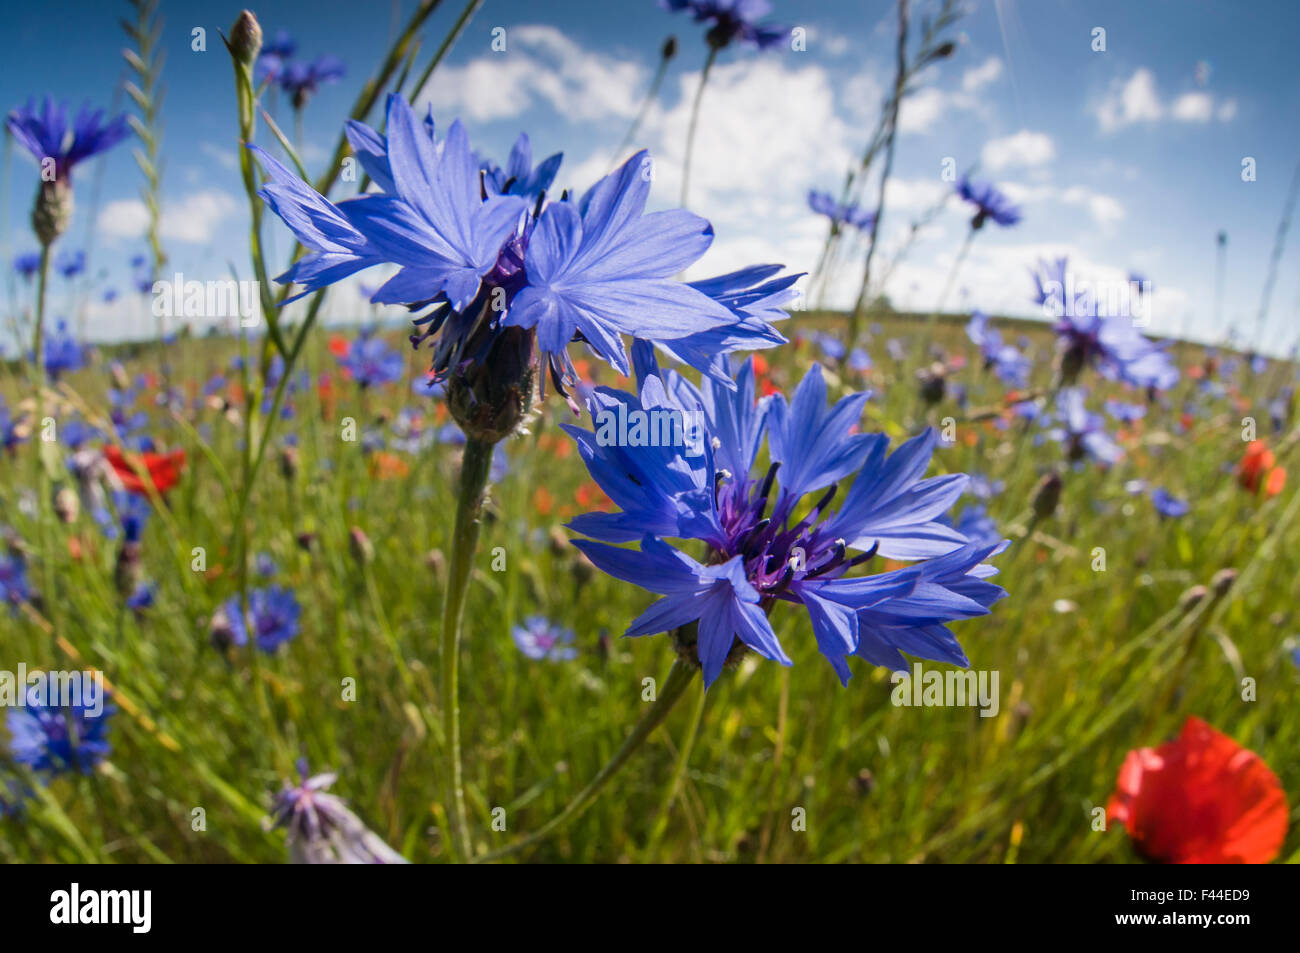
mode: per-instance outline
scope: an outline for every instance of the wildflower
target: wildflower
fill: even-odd
[[[338,776],[330,772],[308,778],[305,760],[299,763],[300,781],[296,786],[286,782],[275,800],[267,826],[286,829],[290,861],[296,864],[402,864],[407,862],[364,825],[341,798],[326,792]]]
[[[1063,427],[1054,428],[1049,434],[1053,439],[1066,443],[1066,457],[1072,461],[1079,461],[1085,454],[1104,464],[1115,464],[1124,457],[1124,451],[1104,430],[1101,416],[1087,411],[1084,403],[1083,392],[1077,388],[1067,388],[1060,391],[1057,396],[1057,416]]]
[[[969,339],[981,349],[985,369],[993,369],[1000,380],[1013,387],[1026,387],[1032,362],[1015,347],[1003,344],[999,330],[988,326],[988,317],[983,311],[974,311],[966,328]]]
[[[47,705],[36,687],[29,689],[23,706],[10,709],[5,716],[10,738],[10,749],[15,761],[39,772],[55,775],[74,770],[87,775],[110,754],[111,746],[106,738],[110,718],[116,711],[115,707],[106,704],[107,694],[94,706],[83,703],[58,707]]]
[[[1005,227],[1017,224],[1022,218],[1021,210],[991,183],[975,181],[963,176],[954,189],[962,199],[976,206],[976,212],[971,221],[971,228],[975,230],[982,228],[986,221],[990,219],[997,225]]]
[[[59,254],[55,261],[55,270],[66,279],[70,279],[84,273],[86,265],[86,259],[84,250],[65,250]]]
[[[1167,863],[1269,863],[1279,854],[1286,834],[1288,810],[1285,794],[1275,774],[1259,756],[1195,717],[1188,717],[1178,738],[1155,749],[1141,748],[1129,752],[1119,772],[1115,790],[1107,809],[1108,819],[1121,821],[1138,851],[1152,861]]]
[[[1237,478],[1240,485],[1253,494],[1258,494],[1262,485],[1266,497],[1277,496],[1285,486],[1286,474],[1285,468],[1275,465],[1275,455],[1262,440],[1256,440],[1249,443],[1237,470]]]
[[[369,332],[365,332],[350,346],[345,356],[340,358],[340,364],[357,383],[363,389],[398,380],[404,373],[404,361],[401,353],[389,347],[384,339]]]
[[[161,495],[178,484],[186,459],[185,451],[180,450],[165,454],[149,452],[127,455],[121,448],[111,445],[104,448],[104,456],[116,477],[126,491],[142,496],[147,496],[146,482],[138,471],[143,470],[154,490]]]
[[[846,224],[865,232],[870,232],[876,217],[874,213],[860,208],[856,205],[837,202],[830,194],[810,189],[808,196],[808,204],[812,210],[827,217],[837,226]]]
[[[241,646],[247,645],[250,630],[258,648],[267,653],[273,653],[284,643],[295,637],[299,633],[301,608],[292,591],[277,585],[248,593],[248,621],[243,617],[238,594],[228,600],[223,607],[230,644]]]
[[[260,51],[257,57],[255,71],[256,80],[259,84],[268,80],[273,80],[278,76],[284,65],[296,53],[297,45],[288,32],[282,29],[277,31],[273,39],[260,45]],[[257,24],[254,18],[253,24]]]
[[[20,604],[31,601],[32,592],[27,576],[27,568],[25,558],[20,552],[13,551],[0,556],[0,600],[10,606],[11,613],[16,615]]]
[[[512,630],[512,636],[517,646],[524,655],[533,660],[567,661],[576,657],[577,651],[572,646],[575,636],[572,630],[557,625],[542,616],[534,615],[525,619],[523,624],[514,626]]]
[[[782,45],[792,33],[790,27],[759,21],[772,10],[767,0],[660,0],[660,6],[671,12],[688,11],[696,22],[709,24],[706,40],[713,49],[723,49],[735,42],[741,42],[763,50]]]
[[[45,369],[51,380],[57,381],[60,375],[83,368],[86,362],[84,350],[68,330],[66,321],[59,320],[55,332],[45,340],[43,360]]]
[[[32,225],[39,242],[46,247],[66,231],[71,219],[73,206],[71,173],[76,166],[90,158],[109,149],[131,134],[124,114],[105,123],[103,112],[83,107],[69,125],[69,109],[66,103],[56,103],[48,95],[39,107],[32,101],[8,114],[6,126],[15,139],[28,150],[42,167],[42,177],[32,215]]]
[[[1127,403],[1111,399],[1107,399],[1104,404],[1105,411],[1115,420],[1124,423],[1132,423],[1145,417],[1147,409],[1144,404]]]
[[[1186,500],[1178,498],[1169,493],[1164,488],[1156,487],[1150,495],[1154,506],[1161,516],[1173,518],[1177,518],[1186,515],[1190,510],[1190,505]]]
[[[300,109],[304,107],[310,96],[317,92],[321,85],[334,82],[343,77],[346,72],[346,66],[338,58],[326,55],[317,58],[309,64],[289,62],[279,70],[276,79],[283,90],[291,96],[291,102],[294,109]]]
[[[378,263],[396,264],[400,270],[372,295],[371,301],[431,310],[417,319],[413,345],[433,339],[432,377],[455,384],[448,404],[459,423],[494,440],[513,429],[527,412],[539,349],[558,390],[577,379],[566,345],[579,339],[623,373],[630,371],[620,334],[636,334],[665,346],[715,328],[726,333],[682,355],[704,371],[720,351],[738,349],[779,336],[754,307],[768,302],[739,300],[760,278],[741,288],[733,275],[724,289],[710,293],[672,278],[700,257],[712,242],[712,228],[706,220],[680,209],[643,215],[650,188],[649,157],[641,151],[579,200],[528,203],[518,195],[485,193],[463,126],[455,121],[439,144],[434,141],[431,122],[420,122],[402,97],[389,97],[386,136],[353,121],[347,133],[362,166],[383,191],[332,204],[266,153],[253,147],[271,179],[260,194],[310,251],[277,281],[301,283],[304,295]]]
[[[982,580],[995,570],[980,563],[1002,546],[978,546],[936,519],[961,493],[967,479],[962,474],[921,479],[938,440],[931,429],[912,439],[887,458],[887,436],[854,433],[867,395],[850,393],[828,409],[822,369],[814,364],[789,403],[780,393],[756,403],[752,361],[742,367],[732,390],[706,377],[700,390],[673,371],[660,371],[647,343],[635,344],[639,395],[596,387],[588,404],[593,415],[624,405],[627,412],[700,411],[706,421],[703,451],[691,457],[682,446],[623,447],[566,424],[593,479],[622,511],[589,513],[571,520],[568,528],[602,542],[574,541],[600,570],[664,596],[629,626],[629,637],[678,630],[679,650],[699,659],[707,686],[715,680],[725,663],[748,649],[782,664],[791,665],[766,616],[778,600],[805,607],[821,650],[845,683],[850,654],[902,670],[907,665],[899,650],[964,666],[967,658],[943,623],[986,613],[1004,591]],[[846,574],[876,556],[923,561],[914,566],[859,577]],[[710,550],[704,564],[664,541],[669,538],[704,541]],[[837,512],[828,509],[841,481],[858,474]],[[770,464],[763,475],[752,474],[765,436]],[[639,551],[605,545],[639,540]],[[800,501],[823,490],[807,511]],[[698,623],[693,645],[688,629]]]
[[[480,161],[484,187],[491,194],[504,194],[518,196],[531,204],[536,203],[550,188],[561,163],[563,154],[557,153],[549,157],[533,169],[531,143],[527,134],[521,133],[512,148],[504,170],[488,159]]]
[[[126,601],[126,607],[137,613],[141,613],[155,604],[155,588],[151,583],[143,582],[138,585]]]
[[[29,252],[17,255],[13,260],[14,269],[24,281],[29,281],[36,275],[40,268],[41,258],[40,252]]]
[[[1063,257],[1052,262],[1040,261],[1037,271],[1032,273],[1036,287],[1034,301],[1056,320],[1061,381],[1067,386],[1073,385],[1084,368],[1095,365],[1107,379],[1123,381],[1137,387],[1163,390],[1173,386],[1178,381],[1178,372],[1164,348],[1142,336],[1129,317],[1105,315],[1087,285],[1077,290],[1068,268],[1068,259]]]

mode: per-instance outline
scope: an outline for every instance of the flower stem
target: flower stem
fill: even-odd
[[[674,771],[666,790],[659,814],[642,854],[643,861],[650,862],[667,828],[671,809],[684,779],[703,718],[707,696],[704,686],[701,684],[691,715],[691,721],[681,745]]]
[[[475,863],[499,860],[520,852],[544,840],[581,814],[594,800],[603,788],[639,748],[659,724],[663,722],[699,670],[698,666],[678,658],[674,663],[654,703],[634,727],[623,744],[610,760],[561,812],[533,833],[510,845],[476,858]],[[689,744],[683,751],[689,757]]]
[[[702,97],[709,75],[712,66],[716,58],[717,48],[711,45],[702,71],[699,85],[694,98],[689,122],[683,166],[681,195],[680,204],[683,209],[688,207],[689,180],[696,133]]]
[[[50,540],[50,497],[49,474],[46,468],[43,445],[45,408],[44,397],[44,379],[45,369],[43,357],[45,308],[51,251],[51,244],[45,243],[41,248],[33,338],[33,376],[35,417],[32,429],[32,440],[36,461],[37,515],[41,548],[44,596],[53,613],[58,610],[59,602],[54,591],[54,567],[52,547]]]
[[[467,436],[462,459],[456,514],[442,617],[440,691],[446,752],[444,773],[447,795],[447,810],[454,852],[459,859],[469,860],[472,855],[465,805],[461,753],[459,696],[459,648],[467,588],[480,530],[479,520],[488,483],[493,447],[493,443]]]

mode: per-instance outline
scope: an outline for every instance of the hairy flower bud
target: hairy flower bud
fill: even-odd
[[[231,29],[228,45],[232,56],[241,63],[250,66],[256,59],[263,45],[263,31],[255,15],[245,8],[241,13]]]
[[[664,42],[661,51],[661,56],[663,60],[668,61],[675,57],[677,50],[677,39],[675,35],[670,35]]]
[[[43,181],[39,187],[32,213],[31,221],[34,233],[42,246],[49,246],[66,231],[70,224],[74,207],[73,194],[70,180],[57,178],[50,181]]]
[[[1234,583],[1238,575],[1238,571],[1234,568],[1229,567],[1219,571],[1211,578],[1210,587],[1218,598],[1222,598],[1227,593]]]
[[[373,545],[364,531],[359,526],[352,526],[349,531],[349,549],[354,560],[360,565],[368,565],[373,563],[375,555]]]
[[[488,443],[496,443],[515,432],[531,410],[536,371],[533,332],[517,327],[503,328],[495,334],[486,360],[451,370],[446,384],[446,401],[452,416],[467,437]]]
[[[1059,503],[1063,484],[1060,474],[1053,470],[1043,476],[1037,485],[1031,500],[1031,504],[1035,517],[1040,520],[1046,519],[1053,515]]]
[[[56,494],[54,500],[54,511],[60,521],[65,524],[69,524],[75,522],[79,514],[80,508],[80,500],[77,492],[69,487],[63,487]]]

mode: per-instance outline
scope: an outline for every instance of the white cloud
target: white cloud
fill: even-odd
[[[1050,136],[1043,133],[1022,130],[1013,135],[993,140],[986,144],[982,152],[982,161],[990,170],[995,171],[1014,166],[1032,167],[1042,165],[1053,160],[1056,155],[1054,144]]]
[[[1202,92],[1188,92],[1177,98],[1172,105],[1170,112],[1173,118],[1181,121],[1206,123],[1212,118],[1214,111],[1213,99],[1209,94]]]
[[[559,30],[548,25],[514,26],[508,33],[506,51],[485,54],[462,66],[441,67],[435,84],[418,100],[417,113],[429,102],[437,116],[450,113],[472,121],[486,121],[523,115],[539,103],[547,103],[572,121],[632,118],[645,93],[646,78],[641,65],[581,47]]]
[[[200,245],[211,241],[218,226],[237,211],[241,205],[230,194],[215,190],[205,190],[188,194],[178,201],[164,201],[160,227],[163,240]],[[138,239],[146,233],[149,221],[147,209],[140,200],[116,200],[107,204],[101,212],[97,223],[100,230],[114,238]]]
[[[1229,121],[1236,115],[1237,101],[1229,99],[1217,104],[1213,95],[1203,91],[1192,91],[1180,95],[1169,104],[1163,103],[1157,90],[1154,74],[1144,67],[1136,70],[1126,82],[1116,81],[1094,111],[1103,132],[1108,132],[1133,123],[1158,121],[1167,117],[1177,121],[1205,123],[1216,117],[1221,122]]]
[[[1004,67],[1001,59],[996,56],[991,56],[982,64],[965,71],[962,78],[962,90],[969,94],[976,94],[987,85],[995,81],[1001,76]]]
[[[1085,208],[1097,224],[1103,228],[1107,228],[1121,221],[1126,215],[1126,210],[1120,202],[1111,196],[1095,192],[1081,186],[1073,186],[1063,191],[1060,196],[1061,201],[1068,205],[1075,205]]]
[[[952,104],[950,95],[933,86],[927,86],[903,99],[899,112],[898,128],[901,133],[926,133],[940,117],[948,106]]]

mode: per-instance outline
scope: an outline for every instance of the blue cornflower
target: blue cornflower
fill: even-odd
[[[996,522],[988,515],[986,506],[975,503],[965,506],[956,522],[944,518],[940,520],[945,524],[953,526],[957,531],[974,543],[982,545],[1000,545],[1003,537],[999,531]]]
[[[18,445],[26,441],[27,436],[23,428],[19,427],[19,421],[13,417],[6,403],[0,398],[0,447],[12,453]]]
[[[854,347],[849,353],[847,364],[851,369],[860,373],[864,373],[872,368],[872,362],[868,352],[864,348],[858,347]]]
[[[56,103],[48,95],[38,107],[32,99],[24,106],[11,111],[5,124],[16,140],[40,162],[48,158],[54,160],[55,181],[70,182],[70,173],[77,164],[107,150],[130,135],[126,115],[121,115],[105,123],[103,112],[83,106],[69,126],[69,108],[66,103]]]
[[[272,39],[264,43],[259,53],[255,66],[255,80],[260,86],[263,82],[276,80],[296,51],[297,45],[289,33],[281,28]]]
[[[512,636],[517,646],[524,655],[533,660],[567,661],[576,657],[577,651],[572,646],[575,637],[573,631],[558,625],[540,615],[534,615],[525,619],[523,624],[515,626],[512,630]]]
[[[720,351],[759,346],[778,335],[766,322],[768,302],[748,300],[754,295],[770,296],[752,270],[714,280],[726,286],[708,291],[673,279],[706,251],[714,233],[706,220],[680,209],[643,214],[650,188],[649,157],[641,151],[579,199],[531,205],[518,195],[486,193],[463,126],[454,121],[441,143],[435,143],[432,121],[419,121],[402,97],[391,96],[388,103],[386,137],[355,121],[346,130],[359,161],[382,191],[332,204],[269,155],[253,146],[270,178],[260,194],[310,251],[277,281],[301,283],[304,295],[379,263],[397,264],[400,270],[373,294],[371,301],[433,310],[416,320],[415,345],[434,337],[433,373],[437,378],[491,364],[497,374],[530,368],[533,336],[547,359],[556,386],[577,380],[566,346],[577,339],[625,374],[630,370],[619,334],[636,334],[662,345],[681,344],[703,371]],[[722,339],[689,337],[713,331]],[[736,275],[754,278],[742,288]]]
[[[709,24],[706,39],[710,46],[720,50],[735,42],[741,42],[763,49],[773,48],[784,43],[791,35],[791,27],[767,22],[758,22],[772,11],[768,0],[660,0],[661,7],[671,12],[688,11],[696,22]]]
[[[297,864],[406,864],[406,860],[369,829],[348,807],[346,801],[326,791],[338,778],[332,772],[309,777],[306,760],[297,763],[301,781],[296,785],[285,782],[274,803],[267,826],[286,828],[290,862]]]
[[[151,583],[141,582],[126,600],[126,607],[136,612],[141,612],[153,606],[155,601],[155,588]]]
[[[130,263],[132,271],[131,283],[136,292],[142,294],[152,293],[154,282],[152,266],[146,256],[139,254],[132,257]]]
[[[57,324],[55,333],[48,336],[44,342],[44,367],[51,380],[57,380],[61,374],[81,369],[86,363],[84,350],[68,330],[66,321],[60,320]]]
[[[1115,464],[1124,457],[1124,451],[1105,431],[1103,417],[1087,411],[1082,390],[1078,388],[1066,388],[1059,391],[1057,397],[1057,418],[1063,426],[1053,429],[1048,435],[1066,445],[1066,458],[1077,463],[1085,454],[1104,464]]]
[[[808,204],[812,210],[829,218],[836,225],[850,225],[864,232],[870,232],[875,220],[875,214],[856,205],[837,202],[830,194],[810,189],[808,196]]]
[[[659,446],[630,446],[566,424],[592,477],[622,512],[584,514],[568,526],[591,539],[574,542],[602,571],[664,596],[629,626],[629,637],[698,626],[695,650],[708,685],[743,647],[786,665],[790,663],[767,618],[777,600],[802,605],[809,614],[820,650],[846,683],[850,654],[899,669],[907,666],[899,650],[964,666],[967,659],[944,623],[985,613],[1004,591],[981,580],[995,570],[980,563],[1004,545],[980,546],[937,520],[965,488],[964,474],[923,479],[938,438],[930,429],[887,456],[887,436],[855,433],[867,394],[850,394],[828,408],[821,368],[814,364],[789,403],[779,393],[756,403],[752,358],[740,370],[733,390],[706,377],[699,389],[673,371],[660,371],[647,344],[634,345],[639,394],[633,395],[602,387],[592,390],[588,407],[598,424],[609,419],[604,412],[654,417],[672,411],[695,419],[704,432],[698,441],[659,441]],[[922,561],[913,566],[864,576],[846,575],[876,555]],[[708,545],[708,558],[702,563],[664,540],[699,540]],[[857,475],[837,512],[828,510],[842,480]],[[754,470],[765,437],[770,464],[764,474]],[[606,545],[639,540],[639,551]],[[820,498],[805,506],[805,495],[817,492]]]
[[[1022,213],[1019,207],[1014,204],[990,182],[973,181],[965,176],[956,184],[955,192],[963,199],[976,207],[976,212],[971,221],[971,229],[980,229],[990,219],[996,224],[1005,227],[1017,224],[1022,219]]]
[[[11,709],[7,712],[6,723],[10,736],[10,750],[15,760],[39,772],[55,775],[74,770],[87,775],[110,754],[111,747],[107,739],[109,720],[117,708],[107,704],[108,692],[94,708],[86,704],[70,704],[61,708],[45,705],[36,688],[28,691],[24,706]]]
[[[1122,423],[1132,423],[1145,417],[1147,411],[1146,404],[1128,403],[1108,398],[1104,403],[1105,411],[1114,419]]]
[[[1186,500],[1175,497],[1163,488],[1157,487],[1151,491],[1151,497],[1153,504],[1159,513],[1164,517],[1177,518],[1186,515],[1190,510],[1190,504]]]
[[[36,275],[40,268],[41,258],[41,252],[30,252],[17,255],[13,260],[14,269],[26,282]]]
[[[84,250],[65,250],[58,255],[55,261],[55,270],[66,279],[70,279],[84,273],[86,265],[86,259]]]
[[[398,380],[402,377],[405,369],[403,354],[391,348],[383,338],[366,331],[353,342],[346,355],[340,359],[340,364],[363,389]]]
[[[988,326],[988,315],[978,310],[973,312],[966,329],[968,337],[981,349],[986,369],[992,369],[1003,383],[1017,387],[1026,387],[1032,362],[1016,348],[1003,343],[999,330]]]
[[[248,605],[252,632],[258,648],[267,653],[274,653],[279,646],[295,637],[299,633],[301,608],[292,591],[277,585],[249,592]],[[223,607],[233,645],[247,645],[250,630],[240,610],[240,598],[234,595]]]
[[[1103,314],[1099,308],[1099,302],[1086,285],[1077,289],[1065,257],[1052,262],[1040,261],[1037,270],[1032,273],[1036,287],[1035,300],[1056,322],[1062,382],[1068,386],[1075,382],[1084,367],[1096,365],[1105,377],[1145,388],[1167,389],[1178,381],[1178,372],[1164,347],[1145,338],[1128,318]]]
[[[512,148],[504,170],[491,160],[485,159],[480,161],[484,185],[489,194],[505,194],[519,196],[531,204],[536,203],[546,192],[553,182],[563,157],[562,153],[555,153],[533,169],[531,143],[527,134],[521,133]]]
[[[325,55],[317,58],[310,63],[290,62],[281,65],[277,72],[276,79],[282,89],[291,96],[292,105],[296,109],[301,109],[321,85],[336,81],[345,75],[346,68],[343,62],[336,57]]]
[[[279,572],[278,567],[272,557],[267,553],[263,552],[257,554],[254,561],[255,570],[260,577],[269,578],[274,576]]]
[[[31,600],[32,592],[27,576],[26,562],[22,554],[15,551],[0,556],[0,601],[9,605],[12,613],[16,615],[20,604]]]

